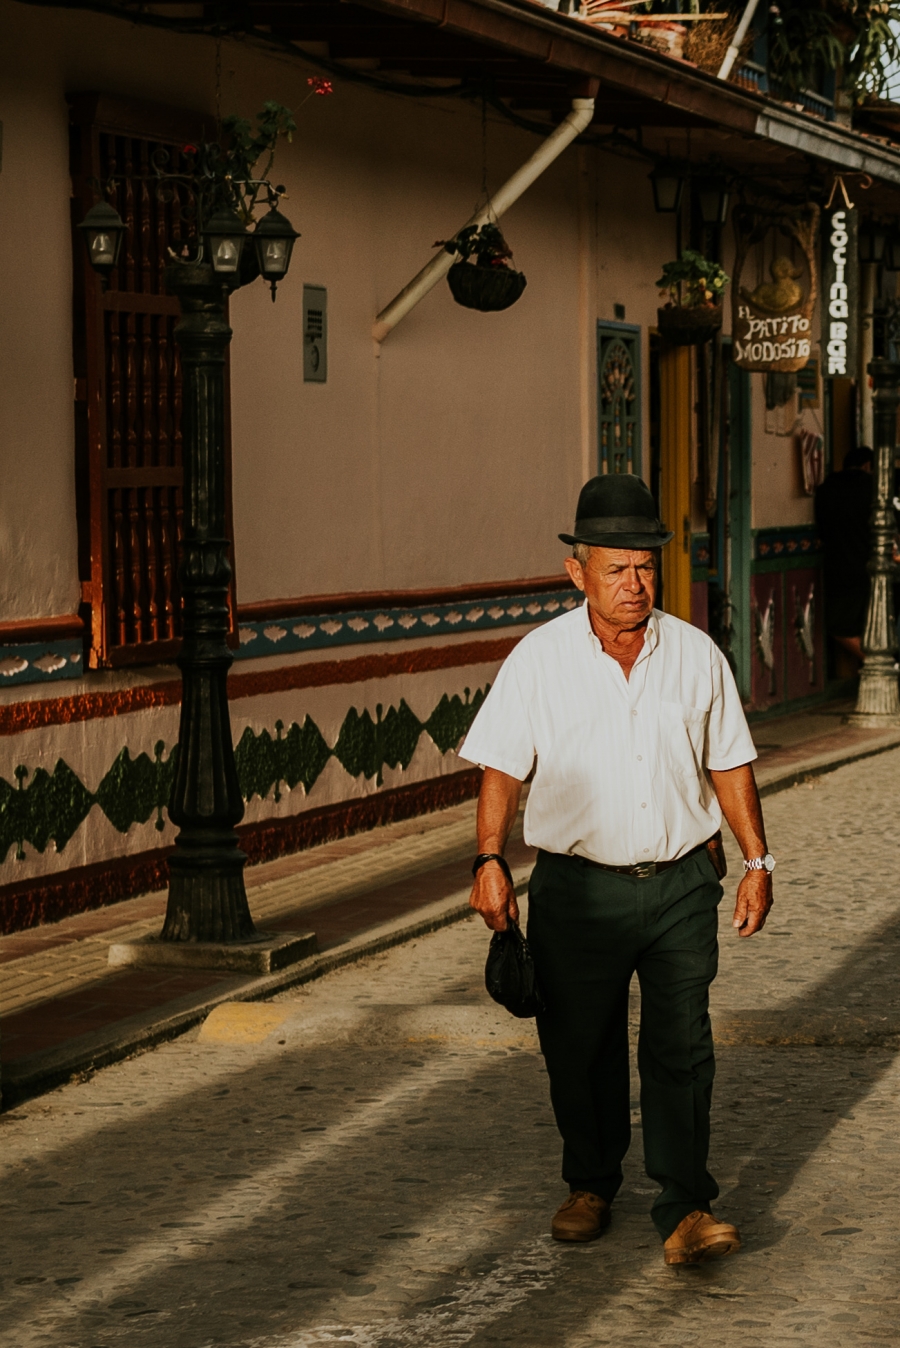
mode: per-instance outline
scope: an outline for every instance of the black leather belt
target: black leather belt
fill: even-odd
[[[600,863],[580,855],[578,859],[588,866],[612,873],[640,878],[650,878],[680,864],[690,857],[706,849],[714,839],[720,838],[721,834],[717,833],[713,839],[698,845],[677,859],[658,862],[639,863],[634,865],[616,866]]]

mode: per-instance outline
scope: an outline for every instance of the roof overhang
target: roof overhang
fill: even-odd
[[[471,95],[488,83],[506,108],[518,113],[539,110],[553,122],[566,116],[572,96],[588,82],[597,88],[593,127],[638,132],[643,144],[632,143],[635,151],[656,159],[668,154],[669,139],[686,138],[672,153],[701,166],[718,162],[732,172],[767,176],[776,188],[793,177],[799,186],[828,171],[868,174],[880,186],[868,199],[873,208],[896,208],[895,189],[900,186],[900,144],[800,112],[633,41],[612,36],[571,15],[560,14],[536,0],[218,0],[217,5],[198,5],[195,18],[184,17],[185,6],[170,0],[61,0],[24,0],[44,7],[89,10],[175,31],[242,36],[320,61],[337,74],[359,77],[364,67],[395,90],[412,80],[433,85],[462,80]],[[876,126],[900,137],[900,118],[890,116],[891,105],[882,105]]]

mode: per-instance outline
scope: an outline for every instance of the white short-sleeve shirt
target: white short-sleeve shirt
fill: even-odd
[[[757,758],[733,676],[721,651],[703,631],[655,609],[648,620],[645,642],[628,678],[593,633],[586,603],[529,633],[506,659],[459,752],[465,759],[524,780],[537,764],[525,811],[525,842],[554,853],[577,854],[611,866],[677,859],[715,834],[723,819],[707,770],[731,770]]]

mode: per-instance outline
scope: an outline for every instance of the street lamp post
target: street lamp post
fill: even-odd
[[[182,315],[174,333],[182,354],[185,524],[181,567],[183,638],[178,663],[183,677],[177,765],[168,813],[179,830],[169,862],[169,893],[162,940],[228,943],[252,939],[255,933],[242,877],[246,856],[239,848],[235,829],[245,812],[234,757],[226,680],[233,659],[227,644],[229,625],[228,594],[231,575],[225,531],[225,359],[232,332],[225,318],[228,283],[212,266],[177,263],[166,269],[167,288],[178,297]]]
[[[900,726],[900,700],[894,653],[896,642],[892,591],[894,522],[892,505],[894,460],[897,435],[897,411],[900,400],[900,362],[877,358],[869,363],[868,372],[873,382],[874,424],[874,485],[869,568],[871,582],[863,646],[864,660],[855,712],[848,719],[850,723],[867,728]]]
[[[182,354],[185,524],[181,565],[183,636],[178,662],[183,677],[177,764],[168,814],[179,830],[169,863],[170,883],[161,943],[226,946],[263,940],[253,925],[242,875],[247,856],[240,850],[235,830],[245,811],[235,763],[226,681],[232,658],[228,645],[230,567],[225,526],[225,359],[232,332],[226,320],[227,295],[251,277],[261,276],[273,289],[286,274],[297,232],[276,208],[279,194],[266,183],[250,185],[268,188],[270,210],[250,236],[237,213],[226,201],[205,222],[195,260],[175,260],[165,271],[167,289],[178,298],[182,317],[174,332]],[[91,210],[80,226],[92,264],[106,282],[117,263],[125,227],[114,208],[102,203]],[[249,266],[243,252],[250,242],[255,250]],[[288,960],[287,945],[278,958]]]

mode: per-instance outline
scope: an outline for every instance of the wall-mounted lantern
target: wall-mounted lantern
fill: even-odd
[[[729,191],[727,185],[721,180],[700,180],[697,184],[695,189],[701,217],[703,224],[707,226],[721,226],[726,223],[729,201]]]
[[[649,175],[656,211],[660,213],[676,213],[680,208],[684,183],[684,178],[673,166],[659,165]]]

